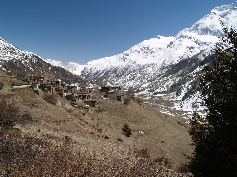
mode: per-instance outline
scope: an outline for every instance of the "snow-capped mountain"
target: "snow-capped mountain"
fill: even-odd
[[[202,18],[190,27],[178,32],[176,36],[171,37],[158,36],[142,42],[119,54],[113,56],[90,61],[82,72],[83,77],[97,80],[102,82],[108,80],[113,84],[118,84],[126,88],[131,87],[141,92],[156,93],[176,93],[170,98],[177,101],[175,107],[178,109],[184,109],[183,105],[188,105],[183,102],[191,99],[192,100],[197,100],[197,97],[194,96],[197,92],[192,91],[197,87],[197,76],[200,71],[198,60],[203,60],[214,53],[213,49],[216,43],[223,45],[225,45],[219,41],[219,37],[223,35],[222,28],[220,21],[221,20],[226,27],[237,27],[237,1],[229,5],[223,5],[215,8]],[[196,103],[194,107],[198,107]]]
[[[176,63],[184,59],[186,59],[198,54],[203,57],[210,55],[211,50],[215,44],[215,43],[219,41],[219,36],[223,34],[220,19],[227,27],[236,26],[237,12],[237,1],[235,3],[214,8],[212,11],[190,27],[185,29],[181,31],[174,37],[168,37],[158,36],[142,42],[136,45],[124,52],[113,56],[90,61],[87,65],[85,74],[90,73],[97,72],[97,70],[102,70],[117,67],[129,65],[144,65],[154,63],[159,67],[165,66]]]

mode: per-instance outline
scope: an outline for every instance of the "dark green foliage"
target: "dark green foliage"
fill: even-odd
[[[190,169],[195,177],[216,176],[229,176],[227,177],[237,176],[237,34],[235,30],[231,28],[229,29],[222,27],[226,37],[221,38],[222,41],[230,46],[230,48],[226,50],[220,47],[216,46],[215,50],[216,54],[211,64],[203,66],[203,75],[201,76],[200,87],[201,94],[207,108],[207,114],[205,118],[200,117],[197,113],[194,114],[191,123],[191,127],[189,131],[190,135],[191,135],[194,148],[194,152],[191,157]]]
[[[127,123],[123,125],[125,126],[122,128],[122,130],[124,135],[128,137],[130,137],[132,134],[131,129],[128,125]]]

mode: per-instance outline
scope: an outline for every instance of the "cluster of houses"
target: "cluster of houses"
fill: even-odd
[[[79,89],[77,85],[68,85],[63,82],[60,80],[45,80],[44,76],[38,75],[34,75],[36,76],[31,76],[24,80],[20,83],[16,83],[12,86],[13,90],[13,91],[24,90],[28,90],[32,89],[35,92],[41,96],[45,93],[57,94],[66,99],[75,105],[79,105],[79,103],[83,103],[87,106],[95,107],[96,103],[96,97],[95,99],[96,90],[95,92],[96,89],[91,87],[84,89]],[[102,86],[97,89],[103,99],[110,99],[112,98],[117,100],[120,101],[122,100],[122,96],[123,94],[120,87],[118,86]]]

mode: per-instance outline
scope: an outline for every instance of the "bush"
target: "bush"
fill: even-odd
[[[146,148],[142,148],[144,149],[135,149],[134,151],[137,156],[137,157],[150,158],[150,151]]]
[[[123,140],[121,138],[117,138],[118,142],[123,142]]]
[[[127,96],[125,99],[124,97],[124,101],[123,104],[128,105],[130,101],[130,100]]]
[[[6,128],[12,128],[16,123],[25,124],[27,122],[32,120],[31,116],[27,113],[24,113],[22,116],[19,107],[14,104],[13,102],[9,103],[6,99],[2,99],[0,102],[0,126]]]
[[[57,103],[57,96],[53,94],[45,93],[43,97],[44,100],[51,104],[56,105]]]
[[[127,123],[123,125],[125,126],[122,128],[122,130],[124,135],[128,137],[130,137],[132,134],[131,129],[128,125]]]
[[[177,170],[179,173],[188,173],[190,168],[189,163],[182,163],[178,165]]]
[[[3,82],[0,82],[0,90],[3,88],[4,84]]]
[[[105,134],[104,139],[108,139],[110,138],[106,135]]]
[[[137,98],[135,99],[138,104],[141,105],[141,101],[142,102],[140,98]]]
[[[13,103],[9,103],[5,100],[7,99],[2,99],[0,102],[0,126],[7,128],[10,128],[14,126],[16,121],[19,119],[20,119],[20,112],[19,107],[18,107]]]
[[[16,122],[23,125],[27,123],[32,121],[32,118],[30,114],[29,113],[25,113],[23,114],[19,117],[21,118],[16,121]]]

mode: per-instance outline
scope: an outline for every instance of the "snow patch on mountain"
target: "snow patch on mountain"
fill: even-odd
[[[175,39],[176,38],[172,37],[157,36],[156,38],[148,39],[150,40],[145,40],[142,42],[132,47],[128,50],[120,54],[119,54],[109,57],[102,58],[97,60],[93,60],[87,63],[86,68],[94,68],[97,70],[105,70],[114,67],[123,67],[127,65],[142,65],[150,63],[159,63],[160,61],[161,56],[163,55],[162,50],[163,52],[165,47],[166,48],[169,43]]]
[[[190,29],[192,31],[196,31],[194,32],[200,35],[204,34],[208,34],[216,36],[221,36],[219,35],[223,34],[222,29],[222,27],[220,23],[220,19],[224,24],[226,28],[227,26],[229,29],[232,25],[234,27],[236,26],[237,10],[237,1],[233,3],[228,5],[224,5],[216,7],[209,13],[202,18],[194,24],[192,26]]]
[[[46,59],[45,62],[49,63],[54,66],[57,66],[65,68],[64,67],[64,66],[62,62],[57,60],[50,59]]]
[[[65,65],[60,61],[51,59],[49,59],[44,60],[48,63],[49,63],[54,66],[58,66],[64,68],[70,72],[76,75],[81,75],[81,71],[84,69],[85,65],[81,65],[77,63],[73,62],[69,62],[67,66],[63,66]]]
[[[192,95],[188,98],[182,101],[181,101],[174,103],[174,104],[173,108],[177,110],[186,111],[192,112],[193,111],[203,111],[205,109],[203,100],[200,99],[200,94],[201,93],[197,92],[196,93]]]
[[[84,69],[85,65],[81,65],[77,63],[73,62],[69,62],[67,66],[64,68],[66,69],[70,72],[77,75],[81,75],[82,70]]]

